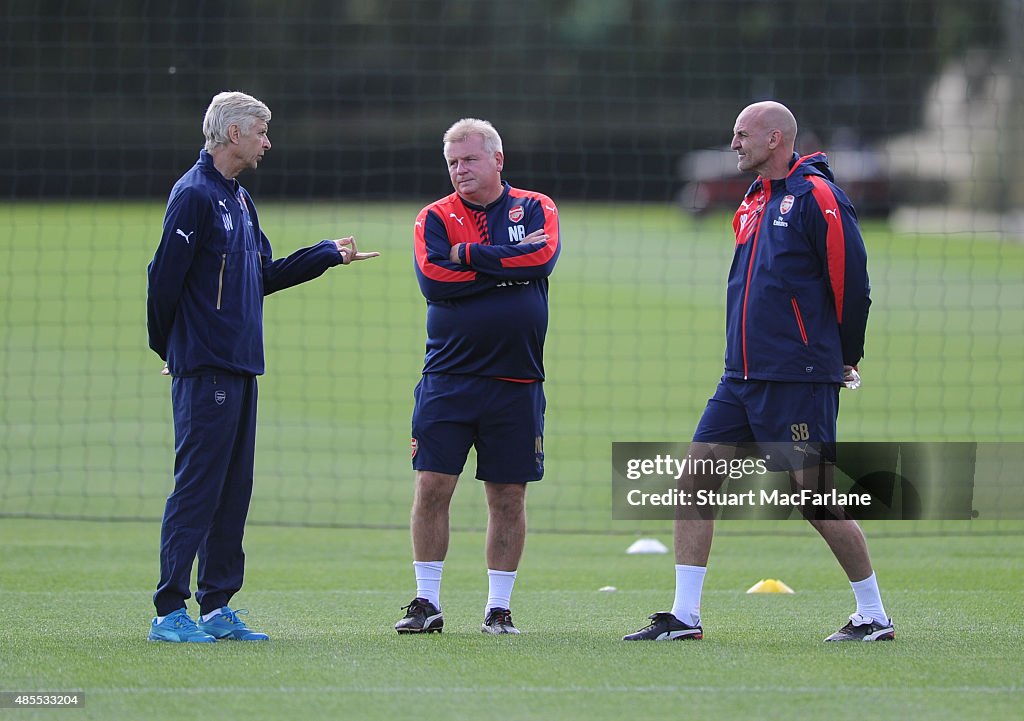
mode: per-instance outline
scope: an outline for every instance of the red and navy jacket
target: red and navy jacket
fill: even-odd
[[[485,207],[473,205],[454,193],[423,208],[416,218],[414,232],[415,268],[421,291],[427,302],[427,340],[423,373],[459,374],[528,381],[544,380],[543,349],[548,320],[548,279],[560,254],[559,221],[555,204],[543,194],[517,189],[504,182],[501,197]],[[530,243],[521,242],[528,234],[543,228],[549,239]],[[460,251],[461,265],[449,261],[452,246],[466,244]]]
[[[800,157],[794,154],[790,172],[784,179],[767,181],[760,177],[751,185],[733,220],[736,243],[728,284],[725,377],[792,382],[842,382],[844,365],[856,365],[862,357],[870,298],[865,247],[852,203],[833,182],[834,177],[823,152]]]

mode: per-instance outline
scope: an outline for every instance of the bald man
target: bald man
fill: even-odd
[[[734,217],[735,253],[728,280],[725,371],[697,426],[689,452],[690,458],[729,461],[754,453],[767,461],[769,470],[788,470],[793,492],[831,490],[840,388],[858,385],[857,365],[862,358],[870,298],[865,249],[852,204],[837,185],[823,152],[800,156],[794,152],[798,124],[792,112],[779,102],[767,101],[746,106],[735,120],[731,148],[737,155],[737,169],[757,174]],[[876,641],[894,639],[893,625],[883,606],[863,532],[840,506],[812,508],[805,504],[800,511],[825,540],[851,583],[857,606],[848,623],[825,641]],[[676,593],[672,611],[652,614],[649,625],[623,640],[679,640],[703,638],[700,599],[714,532],[714,508],[689,506],[678,509],[675,523]],[[725,478],[711,473],[682,476],[679,489],[695,498],[698,490],[719,490]]]

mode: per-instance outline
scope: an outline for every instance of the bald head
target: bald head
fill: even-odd
[[[751,117],[763,129],[769,132],[776,129],[782,134],[783,144],[792,148],[795,144],[795,140],[797,133],[797,122],[792,112],[783,104],[773,101],[765,101],[749,105],[740,115],[749,113]]]
[[[782,178],[788,173],[789,163],[794,150],[798,124],[793,114],[786,106],[774,101],[763,101],[747,106],[739,115],[734,126],[734,133],[731,147],[738,155],[738,170],[751,171],[770,179]]]

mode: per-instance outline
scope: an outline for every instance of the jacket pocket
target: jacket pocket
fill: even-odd
[[[227,254],[225,252],[222,256],[222,260],[218,280],[218,285],[216,305],[217,310],[221,310],[223,292],[224,276],[226,265]]]
[[[802,340],[805,346],[809,346],[809,340],[796,297],[791,297],[791,304],[793,309],[794,315],[799,331]]]

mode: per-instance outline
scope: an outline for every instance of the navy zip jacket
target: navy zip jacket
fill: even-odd
[[[505,183],[501,197],[484,208],[468,203],[455,192],[422,209],[415,222],[414,241],[415,268],[421,291],[427,301],[427,341],[423,372],[473,375],[511,380],[539,381],[544,379],[543,348],[548,322],[548,279],[560,254],[559,223],[556,206],[547,195],[514,188]],[[542,228],[549,237],[546,241],[522,243],[526,235]],[[460,250],[460,265],[448,260],[452,246],[465,243]]]
[[[728,284],[725,377],[790,382],[843,382],[843,365],[856,365],[862,357],[870,299],[865,248],[852,203],[833,182],[834,177],[823,152],[801,157],[794,154],[790,172],[785,179],[768,181],[760,177],[751,185],[733,220],[736,243]]]
[[[263,296],[311,280],[342,261],[335,244],[328,240],[298,251],[285,259],[273,260],[270,242],[261,229],[256,209],[249,194],[234,179],[228,180],[215,168],[212,156],[203,149],[197,162],[172,188],[166,210],[161,241],[148,268],[148,327],[150,347],[166,361],[172,376],[187,376],[219,371],[252,376],[265,372],[263,340]]]

